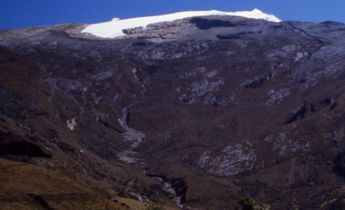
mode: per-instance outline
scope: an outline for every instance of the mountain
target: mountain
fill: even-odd
[[[96,36],[104,38],[114,38],[125,35],[124,30],[131,28],[144,28],[148,26],[153,24],[165,22],[169,22],[183,19],[188,18],[207,16],[233,16],[249,18],[254,19],[263,19],[268,21],[277,22],[282,21],[273,15],[267,14],[257,9],[255,9],[251,11],[231,12],[226,12],[214,10],[206,11],[192,11],[180,12],[169,14],[154,16],[134,18],[126,19],[122,20],[118,18],[113,18],[113,20],[109,22],[94,24],[88,26],[82,30],[82,33],[90,33]]]
[[[343,90],[345,82],[345,24],[330,21],[319,23],[274,20],[237,15],[227,15],[211,12],[198,13],[188,12],[189,16],[161,22],[143,20],[141,27],[125,28],[121,32],[113,28],[124,20],[118,20],[94,25],[70,24],[0,31],[0,199],[0,206],[4,209],[149,209],[149,202],[167,209],[195,209],[208,210],[241,209],[320,209],[339,210],[345,208],[345,94]],[[108,35],[91,33],[96,26],[110,26]],[[255,9],[247,14],[262,13]]]

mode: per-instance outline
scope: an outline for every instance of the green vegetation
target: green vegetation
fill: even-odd
[[[166,210],[164,208],[157,204],[151,203],[153,204],[151,204],[144,210]]]
[[[269,210],[271,209],[269,205],[263,204],[258,204],[254,199],[250,198],[244,198],[239,201],[240,207],[241,210]]]

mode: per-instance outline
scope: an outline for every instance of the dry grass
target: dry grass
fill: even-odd
[[[96,193],[71,179],[56,172],[52,171],[30,164],[0,159],[0,183],[1,187],[0,196],[0,209],[33,210],[47,209],[37,198],[43,199],[46,204],[53,209],[58,210],[72,209],[79,210],[121,209],[119,205],[105,198],[100,196]]]

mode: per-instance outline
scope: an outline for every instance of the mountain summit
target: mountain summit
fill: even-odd
[[[202,11],[188,11],[162,15],[145,17],[134,18],[126,19],[121,20],[115,17],[112,21],[102,23],[94,24],[88,26],[81,32],[85,33],[89,33],[99,37],[106,38],[113,38],[121,36],[124,36],[123,30],[128,29],[140,27],[144,28],[148,25],[163,22],[168,22],[188,18],[204,16],[235,16],[248,18],[255,19],[261,19],[274,22],[278,22],[282,21],[273,15],[267,14],[257,9],[251,11],[225,12],[216,10]]]

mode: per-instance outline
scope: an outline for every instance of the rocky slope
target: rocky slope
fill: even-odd
[[[345,203],[345,94],[343,90],[345,83],[345,25],[337,22],[310,23],[282,21],[277,23],[238,17],[209,16],[190,18],[125,30],[126,36],[114,39],[102,39],[82,32],[84,25],[67,25],[0,31],[0,169],[0,182],[3,187],[0,191],[0,204],[8,209],[112,209],[145,208],[143,203],[156,202],[168,209],[245,209],[255,202],[262,206],[268,205],[273,209],[345,209]]]

